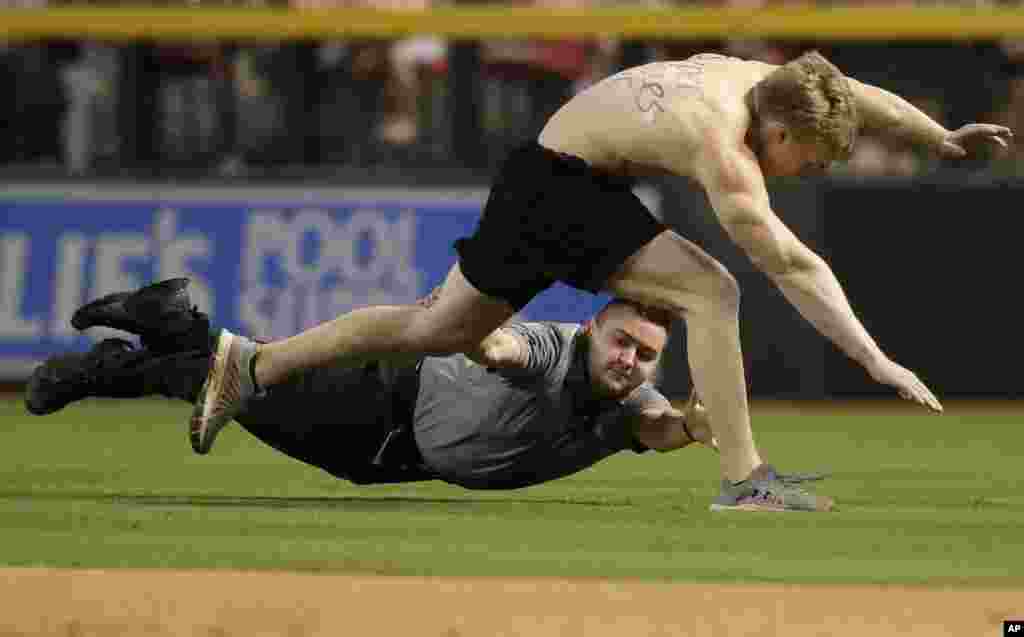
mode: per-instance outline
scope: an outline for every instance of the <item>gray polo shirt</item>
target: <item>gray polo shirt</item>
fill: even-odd
[[[475,489],[525,487],[575,473],[625,448],[640,452],[647,450],[634,439],[628,418],[644,406],[668,401],[649,384],[642,385],[623,401],[593,399],[587,369],[587,342],[577,324],[549,323],[520,323],[506,326],[524,337],[530,348],[526,369],[491,371],[461,355],[426,359],[422,367],[420,389],[416,404],[414,422],[416,440],[428,465],[445,481]]]

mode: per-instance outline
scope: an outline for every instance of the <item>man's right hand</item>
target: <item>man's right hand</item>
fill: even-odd
[[[956,159],[969,156],[976,157],[980,156],[984,157],[994,153],[1000,153],[1009,147],[1007,141],[1013,138],[1013,133],[1008,127],[990,124],[973,123],[964,126],[946,136],[939,150],[940,156],[947,159]]]
[[[884,357],[879,361],[867,367],[867,371],[874,380],[880,383],[894,387],[902,398],[916,402],[931,409],[936,412],[941,413],[943,409],[940,403],[932,393],[914,373],[889,359]]]

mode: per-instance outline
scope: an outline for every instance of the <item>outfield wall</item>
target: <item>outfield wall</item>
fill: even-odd
[[[21,379],[38,360],[63,350],[88,348],[94,338],[112,335],[103,329],[84,337],[68,324],[74,309],[90,299],[171,276],[190,276],[193,301],[211,314],[219,325],[264,339],[283,338],[357,307],[373,304],[406,304],[418,300],[440,282],[456,259],[452,241],[473,231],[487,191],[473,187],[442,189],[151,187],[107,187],[78,184],[9,184],[0,197],[0,375],[7,380]],[[522,311],[521,318],[582,321],[606,300],[559,285],[538,297]],[[653,190],[644,195],[657,208]]]
[[[223,326],[264,338],[281,338],[362,305],[411,303],[439,283],[455,259],[451,241],[473,230],[486,196],[486,184],[424,188],[111,186],[83,183],[5,184],[0,191],[0,378],[18,381],[40,359],[66,349],[87,349],[92,339],[75,333],[67,322],[75,307],[92,298],[170,276],[191,276],[193,300]],[[1023,385],[1016,368],[1022,349],[1017,336],[1016,299],[1022,222],[1014,205],[1023,188],[1018,183],[973,183],[961,181],[846,181],[774,185],[773,206],[797,234],[832,263],[858,314],[886,352],[921,375],[941,395],[1019,396]],[[670,225],[723,261],[741,282],[744,353],[751,390],[754,395],[815,398],[879,393],[866,374],[818,335],[725,237],[703,195],[677,180],[646,184],[639,192]],[[558,286],[525,307],[522,318],[575,321],[588,317],[605,299]],[[676,332],[664,365],[663,384],[670,393],[681,394],[689,389],[682,330]]]

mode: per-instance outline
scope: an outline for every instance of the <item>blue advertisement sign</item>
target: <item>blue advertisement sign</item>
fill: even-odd
[[[111,292],[134,289],[151,281],[177,276],[190,276],[192,301],[212,316],[215,324],[258,338],[281,339],[353,309],[369,305],[413,303],[439,284],[456,260],[452,241],[473,231],[486,195],[478,191],[438,193],[411,190],[382,192],[273,190],[105,191],[42,193],[36,191],[0,195],[0,363],[36,361],[63,350],[87,348],[94,339],[115,334],[102,329],[86,336],[75,332],[68,322],[77,306]],[[606,299],[559,285],[539,296],[522,311],[521,319],[579,321],[589,317]]]

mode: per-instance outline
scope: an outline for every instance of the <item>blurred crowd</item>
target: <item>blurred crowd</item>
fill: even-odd
[[[0,172],[98,176],[135,174],[233,177],[301,172],[314,167],[491,168],[509,146],[537,133],[550,115],[572,95],[620,68],[662,59],[679,59],[704,50],[781,64],[809,47],[819,49],[847,74],[897,92],[950,128],[971,121],[993,121],[1021,131],[1024,117],[1024,41],[952,43],[782,42],[737,39],[706,41],[630,41],[605,39],[446,41],[438,37],[424,36],[391,40],[357,40],[245,45],[229,42],[115,45],[99,42],[0,43],[0,82],[8,99],[0,100]],[[889,147],[874,139],[862,139],[851,162],[834,170],[864,176],[910,176],[936,169],[931,160],[914,149]],[[297,10],[358,6],[425,9],[433,0],[220,0],[216,5],[288,5]],[[1001,157],[984,160],[968,167],[1012,174],[1024,173],[1024,156],[1018,147]],[[583,7],[603,0],[518,0],[514,3],[545,7]],[[715,4],[757,6],[764,0],[711,0]],[[0,0],[6,5],[43,6],[48,0]],[[180,0],[190,6],[207,2]]]

